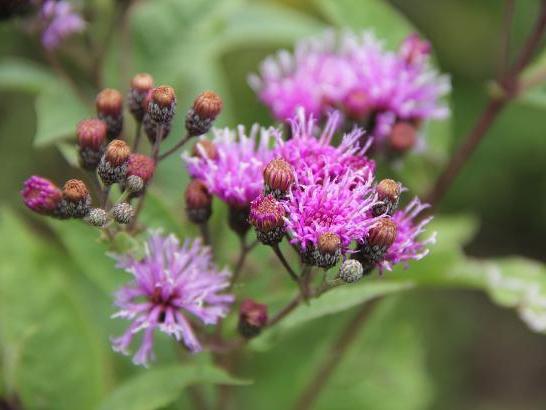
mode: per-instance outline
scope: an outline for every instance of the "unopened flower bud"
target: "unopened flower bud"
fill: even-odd
[[[142,121],[143,118],[147,108],[143,106],[144,100],[153,86],[154,81],[152,75],[145,73],[139,73],[134,76],[131,81],[131,87],[128,93],[128,105],[130,111],[137,121]]]
[[[89,212],[85,219],[90,225],[98,227],[103,227],[108,221],[108,213],[104,210],[100,208],[92,208]]]
[[[357,281],[361,279],[363,275],[363,268],[362,264],[358,261],[354,259],[346,259],[342,264],[339,271],[338,275],[340,279],[347,283],[352,283]]]
[[[248,222],[249,214],[249,207],[229,204],[228,220],[228,224],[231,229],[240,236],[242,236],[246,234],[250,227],[249,220]]]
[[[240,304],[238,328],[240,334],[247,339],[258,336],[263,328],[267,325],[268,319],[267,305],[258,303],[250,299],[246,299]]]
[[[258,240],[264,244],[269,245],[273,245],[279,243],[283,239],[285,232],[285,223],[284,218],[285,214],[285,210],[281,203],[277,201],[273,195],[260,196],[251,202],[249,218],[250,223],[255,227]]]
[[[306,253],[303,257],[304,262],[313,265],[325,268],[327,269],[333,267],[336,263],[341,254],[341,242],[340,238],[336,233],[327,232],[320,235],[316,246],[306,252]]]
[[[384,214],[392,215],[398,207],[400,197],[401,189],[401,184],[391,179],[382,179],[377,185],[376,190],[378,197],[378,202],[372,209],[372,213],[375,217]]]
[[[218,151],[215,144],[211,141],[206,139],[200,139],[194,146],[192,150],[192,155],[201,159],[206,158],[213,160],[216,160],[218,157]]]
[[[110,185],[117,182],[123,182],[127,174],[128,161],[131,151],[127,143],[121,140],[114,140],[109,143],[101,160],[98,166],[97,171],[103,183],[107,185]]]
[[[210,218],[212,211],[212,198],[205,184],[199,180],[195,179],[190,181],[185,191],[186,213],[189,220],[197,225],[205,222]]]
[[[79,123],[76,130],[80,161],[82,168],[89,170],[95,170],[102,156],[105,147],[107,135],[107,127],[105,123],[98,119],[86,119]]]
[[[146,185],[152,178],[155,170],[155,164],[152,158],[142,154],[134,153],[129,155],[127,166],[127,178],[124,185],[131,193],[140,193]]]
[[[120,92],[114,89],[104,89],[96,96],[96,106],[98,118],[106,123],[107,127],[107,133],[108,139],[112,140],[120,136],[123,126],[123,98]]]
[[[27,207],[33,211],[40,214],[52,216],[59,216],[56,214],[62,199],[62,191],[51,181],[45,178],[38,176],[32,176],[25,181],[21,194],[24,202]]]
[[[208,132],[212,125],[212,124],[223,108],[223,103],[220,97],[215,93],[211,91],[205,91],[196,98],[192,107],[187,111],[185,126],[190,136],[195,136],[202,135]]]
[[[408,122],[399,122],[393,126],[391,133],[389,136],[389,146],[392,151],[396,153],[403,153],[408,151],[413,148],[417,140],[417,132],[415,126]]]
[[[62,192],[63,197],[60,208],[61,216],[76,218],[83,218],[90,212],[91,197],[87,188],[83,181],[76,179],[70,179],[64,184]]]
[[[131,223],[134,217],[135,213],[134,209],[130,204],[126,202],[122,202],[113,206],[112,211],[111,211],[115,221],[120,224],[127,224]]]
[[[366,237],[358,247],[359,253],[357,257],[358,260],[374,263],[381,261],[385,253],[394,242],[396,240],[397,232],[397,227],[396,223],[387,217],[379,219],[379,220],[369,231]]]
[[[294,171],[292,166],[282,158],[278,158],[269,162],[269,163],[265,168],[263,173],[265,193],[268,194],[270,193],[278,199],[284,198],[287,192],[295,180]]]
[[[176,105],[176,97],[174,89],[169,86],[163,85],[152,89],[147,111],[153,121],[160,124],[167,124],[171,122],[175,113]]]

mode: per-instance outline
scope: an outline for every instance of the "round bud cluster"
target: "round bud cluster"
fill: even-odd
[[[412,124],[408,122],[399,122],[393,126],[391,133],[389,136],[389,148],[395,153],[404,153],[408,151],[413,148],[417,140],[417,132],[416,127]]]
[[[85,219],[90,225],[98,227],[102,227],[105,226],[108,221],[108,213],[104,210],[100,208],[92,208],[89,212]]]
[[[285,214],[285,210],[281,203],[277,201],[273,195],[260,196],[251,202],[250,209],[249,220],[256,230],[257,239],[265,245],[273,245],[281,242],[285,234],[285,223],[284,218]]]
[[[269,163],[265,168],[263,173],[264,181],[264,189],[266,194],[271,194],[278,199],[283,199],[295,180],[294,171],[292,166],[282,158],[278,158],[269,162]]]
[[[76,179],[71,179],[66,182],[62,190],[62,200],[59,209],[60,216],[66,218],[84,218],[89,213],[91,204],[91,197],[87,188],[83,181]]]
[[[214,160],[218,159],[218,151],[215,144],[211,141],[206,139],[200,139],[194,146],[192,150],[192,156],[203,159],[207,159]]]
[[[120,92],[114,89],[104,89],[96,96],[96,109],[98,118],[106,123],[107,127],[107,136],[110,141],[119,137],[123,128],[123,98]]]
[[[386,214],[392,216],[398,207],[401,191],[401,184],[391,179],[383,179],[376,185],[376,191],[379,201],[372,209],[372,213],[374,216],[378,216]]]
[[[82,121],[78,124],[76,132],[79,151],[80,165],[87,170],[95,170],[100,161],[105,147],[107,135],[107,127],[105,122],[95,118],[93,119],[87,119]]]
[[[114,140],[107,146],[104,154],[98,166],[97,171],[103,183],[109,185],[119,182],[123,182],[125,180],[127,173],[128,161],[131,151],[127,143],[121,140]]]
[[[129,109],[131,113],[137,121],[142,121],[147,109],[143,105],[145,99],[152,88],[154,81],[152,75],[145,73],[139,73],[134,76],[131,81],[131,86],[127,97]]]
[[[302,253],[302,258],[303,262],[310,265],[317,266],[328,269],[335,265],[341,255],[341,242],[340,238],[336,233],[327,232],[320,235],[317,245],[310,248],[305,252]]]
[[[58,216],[57,213],[59,206],[62,200],[62,191],[51,181],[45,178],[38,176],[32,176],[25,181],[21,193],[24,202],[27,207],[33,211],[40,214],[52,216]]]
[[[240,306],[239,313],[238,332],[245,338],[249,339],[259,335],[268,322],[268,316],[267,305],[258,303],[250,299],[245,299]]]
[[[353,283],[359,280],[363,277],[363,268],[362,264],[358,261],[354,259],[346,259],[342,264],[339,271],[338,275],[340,279],[347,283]]]
[[[197,136],[202,135],[208,132],[217,116],[219,115],[223,107],[223,103],[220,97],[215,93],[211,91],[205,91],[196,98],[192,107],[187,112],[185,125],[189,135],[192,136]]]
[[[152,89],[148,103],[147,111],[153,121],[162,125],[170,123],[175,113],[176,105],[176,97],[174,89],[169,86],[163,85]]]
[[[141,193],[144,188],[153,176],[155,169],[155,164],[152,158],[142,154],[134,153],[129,155],[127,166],[126,179],[123,184],[124,187],[134,194]]]
[[[397,233],[397,224],[388,217],[385,217],[378,220],[378,221],[369,231],[366,237],[357,248],[358,252],[354,256],[354,258],[360,261],[364,266],[365,270],[374,265],[382,260],[386,252],[396,239]]]
[[[135,215],[135,212],[133,208],[128,202],[122,202],[115,205],[114,206],[111,211],[114,219],[117,223],[122,224],[127,224],[131,223]]]
[[[185,193],[186,213],[189,220],[196,224],[201,224],[205,222],[210,218],[212,211],[212,197],[204,183],[199,180],[195,179],[190,181],[186,189]]]

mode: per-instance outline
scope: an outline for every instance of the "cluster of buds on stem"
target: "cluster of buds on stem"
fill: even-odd
[[[123,98],[121,93],[114,89],[107,88],[101,91],[96,98],[96,109],[98,118],[106,123],[107,129],[107,134],[109,141],[120,137],[123,127]]]

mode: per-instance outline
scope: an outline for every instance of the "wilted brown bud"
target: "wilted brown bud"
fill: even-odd
[[[386,250],[394,243],[397,233],[397,227],[396,223],[389,218],[382,218],[370,229],[366,239],[367,244],[373,248],[377,247],[378,248]]]
[[[196,98],[192,107],[188,112],[186,116],[186,129],[191,136],[195,136],[202,135],[208,132],[212,124],[223,108],[223,103],[220,97],[215,93],[211,91],[205,91]]]
[[[391,216],[398,207],[400,197],[401,189],[401,184],[391,179],[383,179],[377,184],[376,190],[378,197],[379,202],[373,207],[372,212],[374,216],[379,216],[386,213]]]
[[[111,140],[119,137],[123,127],[123,98],[120,92],[114,89],[104,89],[96,96],[96,106],[98,118],[106,123],[108,138]]]
[[[327,232],[320,235],[316,247],[307,251],[302,256],[305,263],[321,267],[328,269],[335,265],[341,254],[341,242],[340,238],[336,233]]]
[[[80,164],[84,169],[90,170],[94,170],[97,166],[102,156],[106,141],[107,135],[107,127],[105,123],[98,119],[86,119],[79,123],[76,131],[79,150]]]
[[[102,182],[107,185],[110,185],[117,182],[124,182],[127,174],[128,161],[131,151],[127,143],[121,140],[114,140],[107,146],[104,154],[97,168],[97,172],[101,178]]]
[[[151,119],[158,123],[163,124],[170,123],[175,113],[176,105],[176,97],[174,89],[171,86],[163,85],[152,89],[149,103],[147,109]]]
[[[62,192],[63,199],[60,206],[61,212],[65,217],[82,218],[86,216],[90,211],[91,199],[88,189],[83,181],[76,179],[71,179],[66,182],[63,187]]]
[[[265,168],[263,174],[264,180],[265,192],[273,194],[276,198],[281,199],[283,198],[288,190],[295,180],[294,171],[292,166],[282,158],[278,158],[269,162],[269,163]]]
[[[126,162],[130,156],[131,152],[130,148],[125,141],[121,140],[114,140],[108,144],[104,155],[106,159],[110,164],[114,166],[118,166]]]
[[[148,105],[143,106],[144,101],[153,87],[154,80],[150,74],[144,73],[139,73],[134,76],[131,81],[131,87],[128,93],[128,103],[130,111],[138,121],[142,121]]]

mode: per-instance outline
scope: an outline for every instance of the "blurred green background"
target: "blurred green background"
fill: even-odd
[[[111,322],[110,292],[124,280],[95,240],[96,233],[71,222],[46,224],[23,209],[18,192],[25,177],[39,173],[59,182],[82,174],[64,159],[72,155],[70,140],[77,120],[92,113],[92,108],[81,105],[48,69],[36,37],[22,30],[20,22],[0,24],[0,206],[0,331],[2,383],[0,397],[17,392],[29,408],[110,408],[108,402],[125,382],[146,373],[109,351],[108,335],[120,333],[124,324]],[[226,108],[219,125],[271,123],[271,119],[245,82],[247,74],[256,70],[261,58],[281,47],[290,47],[298,37],[315,33],[329,25],[358,29],[371,27],[393,47],[411,30],[417,30],[431,41],[439,70],[452,75],[451,121],[428,128],[429,155],[409,158],[397,175],[416,193],[424,194],[449,154],[480,113],[487,97],[488,83],[496,74],[504,2],[496,0],[277,0],[157,0],[134,2],[128,24],[133,44],[118,34],[109,39],[103,74],[103,85],[127,90],[127,67],[131,72],[150,71],[159,82],[173,84],[179,98],[179,112],[183,112],[200,90],[215,89],[224,97]],[[390,298],[381,306],[318,400],[319,409],[546,409],[546,337],[532,332],[514,311],[496,306],[481,290],[481,285],[459,286],[476,290],[439,290],[423,279],[424,286]],[[484,258],[520,255],[545,262],[546,200],[546,120],[546,99],[522,97],[502,113],[442,203],[438,212],[447,216],[437,224],[441,243],[444,228],[465,231],[451,236],[428,259],[407,272],[393,274],[394,279],[421,274],[442,276],[450,266],[442,251],[456,253],[462,244],[467,255]],[[288,408],[316,367],[329,342],[353,312],[334,311],[329,315],[306,323],[277,337],[265,337],[246,355],[236,376],[254,380],[254,385],[236,388],[239,409]],[[189,236],[196,233],[183,222],[182,198],[185,182],[178,157],[172,159],[160,170],[148,220]],[[97,90],[88,73],[94,59],[81,48],[82,38],[72,39],[63,49],[60,58],[91,98]],[[105,41],[107,28],[121,2],[95,0],[75,3],[85,9],[92,41]],[[251,260],[247,272],[255,281],[240,288],[240,293],[259,298],[272,283],[279,286],[273,262],[265,269],[257,261],[271,257],[265,249]],[[535,19],[540,1],[516,0],[510,56],[514,57]],[[187,396],[159,389],[160,400],[122,407],[128,409],[187,408]],[[514,262],[507,270],[517,275],[541,266],[528,275],[545,281],[543,265]],[[218,241],[224,262],[232,262],[236,254],[232,235]],[[165,339],[159,353],[158,365],[173,364],[177,357]],[[521,307],[518,301],[487,291],[494,301],[504,306]],[[473,283],[484,268],[471,261],[467,283]],[[183,124],[180,118],[168,144],[174,144]],[[215,214],[216,229],[221,230],[222,213]],[[208,358],[200,358],[192,365],[199,366]],[[458,288],[455,281],[442,287]]]

